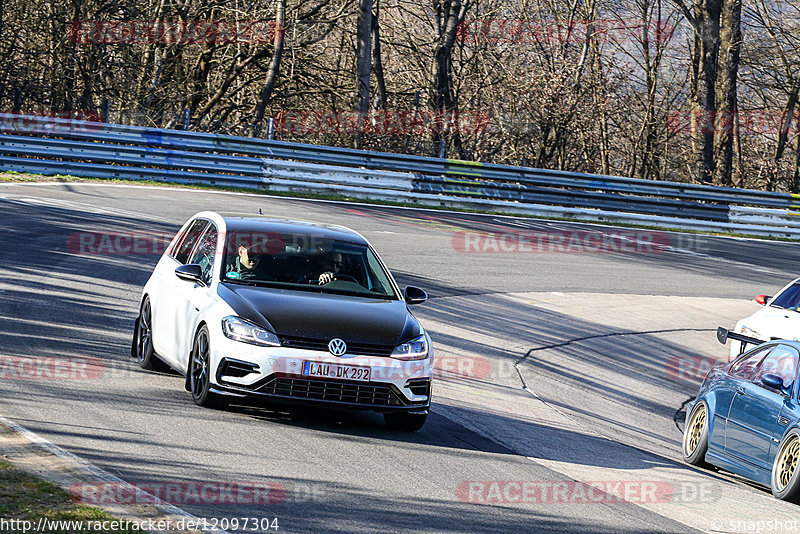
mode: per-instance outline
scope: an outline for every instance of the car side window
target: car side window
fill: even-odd
[[[209,284],[213,268],[217,242],[217,230],[214,224],[209,224],[206,230],[200,238],[198,243],[193,252],[189,261],[190,264],[197,264],[201,266],[204,283]]]
[[[190,225],[184,234],[180,239],[174,251],[173,256],[176,260],[182,264],[187,264],[192,250],[197,242],[208,222],[207,220],[201,219],[197,219]]]
[[[753,379],[754,376],[759,363],[765,358],[769,352],[773,350],[774,346],[769,346],[761,349],[757,349],[750,353],[743,356],[731,367],[730,374],[733,376],[744,379],[749,380]]]
[[[785,345],[778,345],[761,363],[756,371],[754,378],[754,382],[760,382],[761,378],[766,374],[772,374],[782,378],[784,387],[787,388],[793,384],[796,374],[798,362],[800,355],[797,350],[792,347]]]

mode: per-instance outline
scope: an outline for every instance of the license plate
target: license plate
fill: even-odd
[[[360,381],[369,382],[371,375],[371,368],[365,367],[327,363],[304,361],[301,374],[304,376],[313,377]]]

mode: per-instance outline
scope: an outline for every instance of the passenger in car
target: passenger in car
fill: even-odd
[[[252,274],[259,262],[259,257],[255,256],[251,257],[248,250],[248,247],[244,245],[240,245],[237,250],[237,256],[235,256],[232,264],[228,266],[227,272],[235,272],[241,275],[246,274]]]
[[[322,285],[330,282],[334,279],[341,269],[343,264],[343,259],[341,253],[336,252],[327,254],[325,257],[322,268],[323,272],[319,275],[318,280],[319,284]]]

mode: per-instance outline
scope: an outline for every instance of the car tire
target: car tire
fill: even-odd
[[[190,356],[187,373],[189,388],[193,400],[198,406],[210,408],[223,408],[227,403],[219,395],[210,391],[211,387],[210,375],[211,371],[210,362],[210,339],[207,327],[203,325],[197,331]]]
[[[796,428],[789,431],[781,441],[774,461],[770,479],[772,493],[776,498],[800,505],[800,463],[797,458],[800,454],[800,431]]]
[[[683,458],[688,463],[695,466],[706,468],[711,467],[705,460],[705,456],[708,449],[708,406],[704,401],[698,401],[693,408],[687,423],[682,441]]]
[[[390,429],[408,432],[414,432],[420,430],[425,423],[427,418],[427,414],[413,414],[399,412],[395,413],[384,413],[384,418],[387,425]]]
[[[149,297],[145,297],[140,307],[140,312],[135,324],[132,348],[132,354],[137,360],[140,367],[147,370],[160,371],[166,370],[166,365],[158,359],[153,347],[152,309]]]

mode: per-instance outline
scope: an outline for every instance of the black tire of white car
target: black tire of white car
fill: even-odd
[[[210,391],[210,363],[208,360],[210,351],[208,346],[209,340],[208,328],[204,325],[197,331],[190,356],[187,373],[189,379],[190,391],[194,402],[199,406],[209,408],[221,408],[226,405],[225,400],[218,395]]]
[[[800,430],[794,428],[788,432],[781,441],[773,465],[771,476],[771,489],[774,496],[779,499],[797,504],[800,504],[800,464],[797,457],[800,450]],[[786,464],[793,464],[794,466],[791,473],[785,472]],[[786,479],[780,480],[782,473]]]
[[[708,407],[704,402],[698,401],[693,408],[685,429],[682,444],[683,457],[686,462],[697,467],[708,468],[712,467],[705,460],[705,455],[708,448]],[[696,430],[694,428],[699,422],[700,410],[704,410],[704,417],[697,441],[692,450],[688,450],[689,447],[690,433]]]
[[[384,418],[388,427],[394,430],[398,430],[408,432],[414,432],[422,428],[427,418],[427,414],[411,414],[400,412],[391,412],[389,413],[384,413]]]
[[[149,297],[145,297],[142,302],[140,309],[140,313],[134,329],[133,344],[133,351],[138,363],[141,368],[148,370],[161,371],[165,370],[166,365],[161,362],[156,355],[153,347],[152,310]]]

